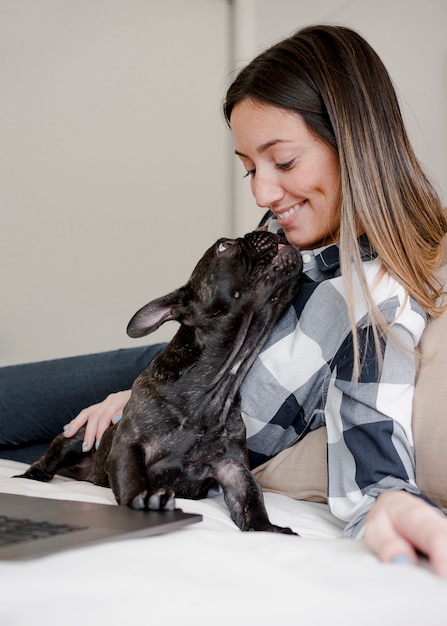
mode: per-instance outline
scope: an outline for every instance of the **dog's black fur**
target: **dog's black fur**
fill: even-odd
[[[240,529],[292,533],[290,529],[272,525],[267,516],[261,490],[248,467],[245,429],[240,412],[239,387],[273,326],[298,291],[302,266],[300,251],[289,245],[281,245],[277,236],[270,233],[256,231],[238,239],[221,239],[205,253],[185,286],[148,304],[135,314],[127,327],[130,337],[140,337],[151,333],[168,320],[180,321],[178,333],[135,382],[121,421],[107,430],[96,452],[82,453],[83,429],[70,438],[59,435],[50,445],[48,451],[25,472],[24,477],[45,481],[50,480],[59,469],[68,468],[77,478],[112,487],[118,503],[138,509],[166,509],[175,507],[175,497],[202,498],[214,483],[221,485],[232,518]]]

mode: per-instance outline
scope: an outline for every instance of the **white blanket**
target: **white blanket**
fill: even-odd
[[[23,562],[0,562],[0,626],[142,625],[161,626],[299,626],[329,625],[382,626],[447,626],[447,582],[434,576],[423,562],[420,567],[380,564],[361,542],[342,539],[342,526],[329,512],[326,505],[299,501],[278,494],[266,493],[265,498],[270,518],[275,523],[293,528],[301,537],[261,532],[243,533],[232,523],[221,495],[201,501],[177,500],[177,505],[185,511],[202,513],[204,521],[166,535],[115,542],[68,551],[51,556]],[[26,467],[11,461],[0,460],[0,491],[66,499],[115,503],[111,490],[58,477],[48,484],[10,477]]]

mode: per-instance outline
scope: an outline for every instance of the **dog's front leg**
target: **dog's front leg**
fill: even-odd
[[[164,488],[152,491],[149,487],[150,482],[142,448],[134,444],[128,445],[122,443],[113,446],[107,462],[107,470],[110,484],[118,504],[125,505],[135,509],[152,510],[173,510],[175,506],[175,496],[172,490]]]
[[[262,491],[248,467],[234,461],[226,460],[219,465],[217,473],[217,480],[224,490],[224,497],[232,518],[238,527],[244,531],[261,531],[276,532],[288,534],[296,534],[289,528],[275,525],[270,522],[265,506]]]
[[[113,444],[106,463],[106,468],[110,484],[118,504],[131,506],[134,498],[146,488],[146,478],[144,468],[144,459],[142,459],[140,451],[132,445],[121,443],[119,444]]]

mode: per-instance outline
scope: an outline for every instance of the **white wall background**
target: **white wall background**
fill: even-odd
[[[220,106],[228,64],[228,2],[221,0],[0,0],[0,363],[7,364],[140,345],[126,336],[125,329],[130,318],[141,305],[183,284],[204,248],[229,229],[227,182],[228,178],[228,134],[221,117]],[[160,330],[149,342],[162,339],[176,330],[174,323]]]
[[[447,1],[439,0],[142,0],[0,0],[0,365],[85,353],[142,344],[126,337],[125,328],[131,315],[144,303],[184,283],[203,249],[219,235],[240,234],[252,229],[261,213],[249,195],[249,184],[243,180],[219,109],[229,74],[229,57],[240,64],[268,45],[303,25],[318,22],[344,23],[358,29],[378,51],[394,78],[415,150],[447,199]],[[168,338],[177,327],[173,323],[146,340],[150,342]]]

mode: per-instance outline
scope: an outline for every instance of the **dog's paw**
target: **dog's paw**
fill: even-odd
[[[173,491],[168,489],[160,489],[151,493],[146,491],[139,494],[134,498],[131,505],[133,509],[146,510],[155,510],[159,511],[164,510],[175,510],[175,495]]]
[[[52,481],[53,475],[45,471],[38,465],[33,465],[22,474],[13,476],[15,478],[24,478],[34,480],[41,482],[47,482]]]
[[[286,534],[298,536],[300,535],[291,529],[288,527],[282,527],[274,525],[272,525],[272,529],[267,529],[271,532],[281,533]]]
[[[255,531],[260,531],[278,533],[299,536],[298,533],[294,532],[290,527],[284,527],[272,524],[269,522],[262,522],[258,521],[253,523],[247,527],[242,527],[241,530]]]
[[[175,495],[173,491],[168,489],[160,489],[150,495],[148,505],[149,510],[175,510]]]

